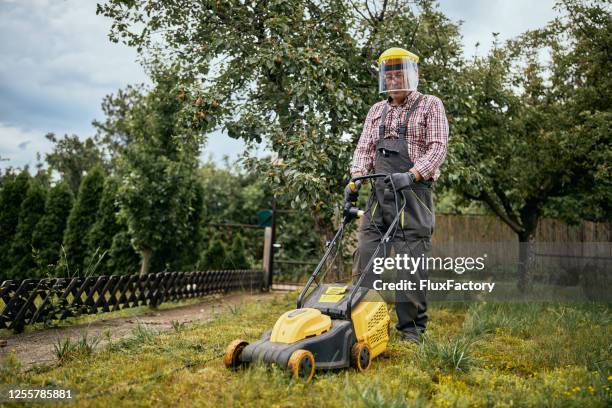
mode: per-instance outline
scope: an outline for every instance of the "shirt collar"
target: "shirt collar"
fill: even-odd
[[[398,106],[403,107],[407,104],[411,104],[417,99],[420,94],[418,91],[413,91],[408,94],[404,100],[404,101]],[[387,102],[390,106],[392,101],[392,100],[391,96],[387,96]]]

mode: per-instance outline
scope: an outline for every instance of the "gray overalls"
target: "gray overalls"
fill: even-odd
[[[360,229],[358,251],[359,272],[363,272],[378,243],[404,202],[406,207],[400,217],[399,224],[389,243],[377,256],[390,256],[390,250],[392,246],[396,254],[416,257],[427,256],[431,247],[431,237],[434,225],[434,219],[431,181],[418,182],[398,193],[397,202],[393,193],[382,179],[376,179],[368,203],[367,210]],[[414,166],[409,156],[406,136],[408,121],[423,97],[421,94],[407,112],[405,121],[400,126],[397,137],[385,138],[385,121],[389,105],[385,105],[380,119],[379,130],[379,138],[376,144],[375,173],[389,174],[407,171]],[[416,282],[417,291],[395,291],[395,300],[398,319],[397,330],[404,332],[424,331],[427,323],[427,307],[425,290],[419,290],[419,281],[427,279],[427,268],[419,268],[414,274],[398,271],[398,278]],[[374,276],[369,270],[367,276]]]

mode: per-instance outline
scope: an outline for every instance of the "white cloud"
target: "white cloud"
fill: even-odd
[[[491,46],[493,38],[492,32],[499,33],[499,40],[504,41],[515,37],[528,30],[542,27],[557,15],[553,8],[555,0],[472,0],[468,1],[462,0],[440,0],[440,10],[453,21],[464,20],[461,30],[463,36],[464,54],[470,58],[476,53],[480,56],[486,55]],[[478,49],[474,46],[480,42]]]
[[[45,132],[34,130],[25,130],[17,127],[9,126],[0,122],[0,156],[4,159],[9,159],[0,162],[0,168],[14,167],[18,167],[22,168],[27,165],[33,168],[36,164],[36,152],[42,153],[50,151],[52,144],[44,137]]]
[[[113,44],[108,40],[109,20],[95,14],[97,0],[24,0],[14,1],[0,0],[0,106],[0,156],[12,158],[10,162],[1,162],[0,167],[34,165],[36,152],[47,153],[52,146],[43,136],[48,132],[74,134],[84,137],[94,134],[91,121],[102,116],[100,105],[104,96],[130,84],[147,81],[142,68],[136,61],[137,55],[135,50],[120,44]],[[453,20],[465,20],[462,30],[466,55],[471,56],[475,51],[474,44],[480,41],[479,54],[483,55],[490,47],[492,32],[500,32],[500,41],[513,37],[528,29],[540,27],[554,17],[553,0],[487,0],[441,0],[440,9]],[[244,143],[230,138],[220,132],[210,135],[205,156],[211,151],[218,162],[225,153],[234,157],[244,149]],[[24,149],[17,147],[21,143],[26,143]]]
[[[4,38],[0,46],[0,121],[16,126],[56,129],[61,133],[76,129],[86,129],[91,133],[90,121],[101,117],[100,104],[105,95],[129,84],[146,81],[143,70],[136,61],[137,54],[134,50],[122,45],[110,43],[107,38],[110,21],[95,14],[96,1],[60,1],[27,0],[14,3],[0,3],[0,37]]]

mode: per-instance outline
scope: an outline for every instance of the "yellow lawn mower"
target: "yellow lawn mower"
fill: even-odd
[[[324,284],[317,280],[329,256],[341,240],[346,226],[364,212],[349,204],[344,210],[343,222],[332,240],[327,245],[325,253],[298,297],[296,309],[285,312],[277,321],[272,329],[264,333],[260,339],[251,343],[240,339],[235,340],[227,346],[224,356],[224,363],[227,368],[235,368],[253,363],[274,364],[289,371],[296,378],[301,378],[307,381],[312,379],[316,369],[338,369],[351,366],[360,371],[366,371],[370,366],[372,360],[386,350],[389,338],[390,318],[386,304],[376,292],[360,286],[367,273],[362,273],[354,285],[340,284]],[[401,210],[382,238],[381,243],[387,242],[392,232],[396,228]],[[368,175],[351,180],[358,190],[362,179],[386,176],[379,174]],[[380,249],[379,244],[365,269],[370,271],[373,261]]]

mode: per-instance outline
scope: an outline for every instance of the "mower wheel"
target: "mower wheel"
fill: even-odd
[[[300,349],[293,352],[290,357],[288,363],[288,368],[295,379],[303,379],[308,382],[313,378],[315,371],[315,362],[313,354],[309,351]]]
[[[226,348],[223,361],[226,368],[237,368],[241,364],[240,357],[241,354],[244,349],[249,343],[245,341],[240,339],[236,339],[229,344]]]
[[[360,342],[354,345],[352,349],[351,358],[351,365],[356,369],[361,372],[366,371],[370,367],[371,361],[371,354],[369,346],[366,343]]]

